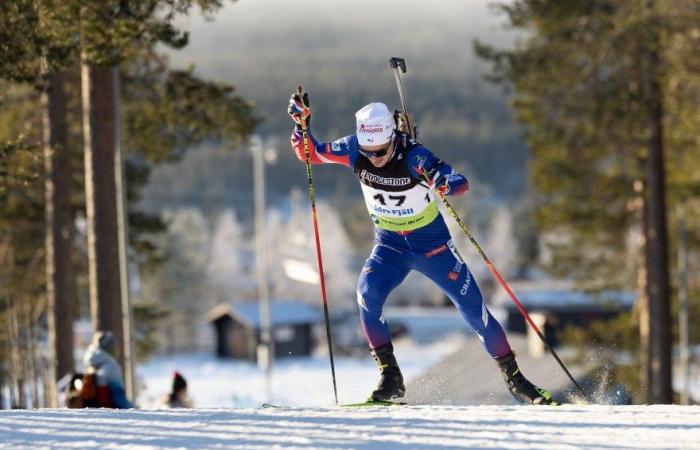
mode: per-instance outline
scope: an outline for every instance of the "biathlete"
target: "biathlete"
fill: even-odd
[[[318,142],[308,129],[311,115],[308,96],[300,90],[291,96],[288,112],[295,124],[291,137],[292,148],[301,161],[305,161],[305,147],[302,124],[307,125],[307,143],[312,164],[340,164],[352,169],[358,177],[369,214],[375,225],[375,245],[362,270],[357,284],[357,298],[362,328],[381,375],[377,388],[370,395],[369,401],[384,401],[403,397],[405,393],[403,378],[394,354],[389,329],[381,311],[390,292],[402,282],[411,270],[416,270],[434,281],[450,299],[483,343],[486,350],[498,364],[509,391],[517,400],[531,404],[553,404],[550,393],[532,384],[520,371],[503,329],[487,309],[477,283],[457,251],[436,202],[434,191],[447,195],[461,196],[469,190],[468,180],[422,145],[397,129],[394,114],[382,103],[370,103],[356,112],[356,133],[328,143]]]

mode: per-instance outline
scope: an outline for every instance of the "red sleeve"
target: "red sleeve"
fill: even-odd
[[[313,164],[324,164],[328,163],[335,164],[340,164],[351,168],[350,158],[347,152],[333,152],[331,143],[320,143],[312,136],[311,132],[307,132],[310,161]],[[295,128],[292,133],[291,138],[291,146],[297,157],[302,162],[306,161],[304,141],[302,137],[302,133]]]

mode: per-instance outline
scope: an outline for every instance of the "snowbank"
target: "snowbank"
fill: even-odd
[[[572,406],[557,407],[514,406],[430,407],[399,407],[364,409],[337,408],[180,410],[160,411],[72,410],[0,411],[0,448],[23,449],[47,448],[152,449],[179,448],[237,448],[256,449],[289,448],[378,449],[456,449],[460,448],[569,449],[589,448],[644,449],[700,448],[700,406]]]

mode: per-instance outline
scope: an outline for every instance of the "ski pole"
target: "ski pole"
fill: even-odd
[[[569,371],[533,321],[525,308],[517,298],[506,282],[489,259],[476,241],[466,225],[461,219],[444,195],[438,191],[438,195],[446,208],[475,247],[491,272],[509,296],[519,311],[536,333],[547,349],[551,353],[565,373],[581,394],[587,401],[588,398],[579,384],[573,377]],[[400,98],[404,109],[404,113],[407,117],[405,98],[398,68],[400,67],[403,72],[406,72],[405,59],[392,57],[390,60],[390,66],[394,71]],[[409,127],[409,133],[413,137],[414,128]],[[425,173],[422,174],[428,183],[430,182]]]
[[[552,347],[549,344],[537,326],[532,320],[526,309],[517,298],[506,282],[486,255],[476,241],[466,225],[460,218],[455,210],[441,192],[437,192],[439,196],[446,208],[475,247],[491,272],[512,300],[519,311],[536,333],[545,346],[556,360],[560,366],[584,398],[589,399],[584,391],[571,374]],[[425,181],[429,181],[427,177],[424,172]]]
[[[308,184],[309,188],[309,194],[315,239],[317,259],[320,278],[320,285],[322,297],[327,342],[328,346],[335,402],[338,406],[338,398],[332,346],[332,340],[330,328],[330,322],[328,309],[323,266],[320,242],[315,201],[315,194],[313,184],[312,172],[308,139],[308,126],[306,118],[303,118],[301,124]],[[298,94],[302,102],[308,107],[308,97],[303,91],[302,87],[298,86]]]

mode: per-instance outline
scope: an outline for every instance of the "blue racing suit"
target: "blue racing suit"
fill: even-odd
[[[315,164],[336,163],[352,168],[359,177],[368,211],[376,227],[374,247],[362,270],[357,287],[357,299],[363,331],[372,349],[390,343],[391,338],[387,324],[382,314],[384,304],[390,292],[402,282],[411,270],[416,270],[434,281],[456,306],[469,325],[480,338],[489,354],[495,358],[508,354],[511,350],[503,329],[487,309],[478,286],[467,266],[456,250],[446,225],[438,209],[434,194],[421,175],[421,170],[438,173],[446,178],[446,195],[462,195],[468,190],[468,180],[404,133],[395,130],[393,156],[383,167],[376,167],[360,152],[356,136],[348,136],[329,143],[320,143],[308,132],[308,143],[311,162]],[[292,147],[300,160],[305,161],[305,150],[301,133],[295,128],[291,138]]]

